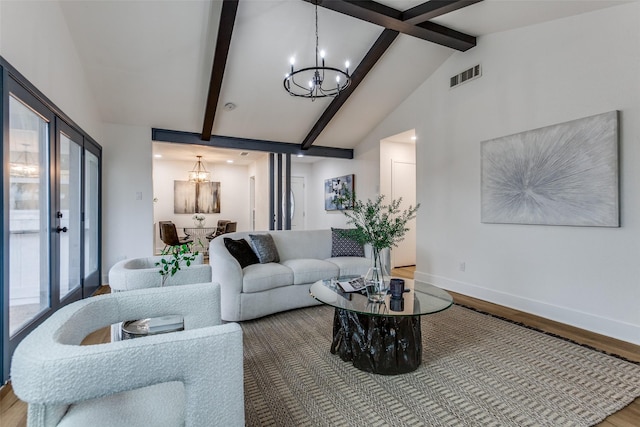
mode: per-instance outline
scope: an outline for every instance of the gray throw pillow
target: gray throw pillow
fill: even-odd
[[[249,235],[251,242],[252,248],[257,256],[260,263],[264,264],[265,263],[274,262],[278,263],[280,261],[278,252],[272,237],[270,234],[259,234],[257,235],[251,234]]]
[[[354,240],[347,237],[343,237],[341,233],[344,229],[332,228],[332,252],[331,256],[334,257],[351,256],[364,257],[364,247],[360,244]]]

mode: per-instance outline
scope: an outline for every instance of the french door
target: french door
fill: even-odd
[[[30,91],[4,73],[2,97],[3,183],[2,274],[0,278],[2,285],[2,382],[8,378],[10,358],[18,343],[39,324],[56,310],[64,305],[93,293],[100,283],[100,147],[61,118]]]

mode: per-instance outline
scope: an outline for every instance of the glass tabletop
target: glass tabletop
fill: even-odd
[[[338,308],[359,313],[377,316],[414,316],[432,314],[449,308],[453,303],[453,297],[442,289],[426,283],[404,278],[405,284],[405,292],[402,299],[393,299],[388,294],[383,303],[375,303],[369,302],[366,296],[357,292],[345,293],[336,284],[332,284],[330,280],[319,280],[310,287],[310,295],[322,303]]]

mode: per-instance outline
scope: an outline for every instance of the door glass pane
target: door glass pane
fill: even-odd
[[[81,248],[81,156],[82,148],[63,133],[60,133],[59,163],[60,167],[59,210],[59,227],[63,230],[59,233],[60,257],[60,299],[73,290],[81,286],[80,252]]]
[[[10,96],[9,103],[9,163],[9,249],[10,268],[9,277],[9,328],[11,337],[50,305],[49,275],[50,243],[48,173],[49,123],[13,96]]]
[[[85,151],[85,222],[84,226],[85,230],[85,279],[98,271],[99,262],[98,257],[98,234],[99,226],[98,222],[99,196],[99,169],[98,157],[89,151]]]

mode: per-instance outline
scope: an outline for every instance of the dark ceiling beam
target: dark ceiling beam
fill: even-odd
[[[210,139],[220,93],[230,45],[238,6],[238,0],[224,0],[222,8],[213,61],[208,95],[206,103],[201,139],[206,141]]]
[[[314,146],[307,150],[302,150],[300,144],[286,143],[273,141],[212,135],[209,140],[203,141],[200,134],[191,132],[152,128],[152,140],[157,141],[206,146],[239,150],[254,151],[321,157],[348,159],[353,159],[353,149],[348,149],[318,146]]]
[[[429,1],[402,12],[401,18],[403,22],[414,25],[422,23],[437,17],[482,1],[483,0],[431,0]]]
[[[305,138],[301,145],[302,149],[308,150],[324,129],[358,86],[377,62],[387,50],[399,34],[397,31],[385,29],[372,46],[363,59],[351,75],[351,84],[336,97],[333,100]]]
[[[461,51],[466,51],[476,45],[476,38],[472,36],[435,24],[429,26],[415,25],[402,20],[402,12],[370,0],[303,0],[313,4],[317,1],[319,6],[363,20],[393,30],[451,48]]]

